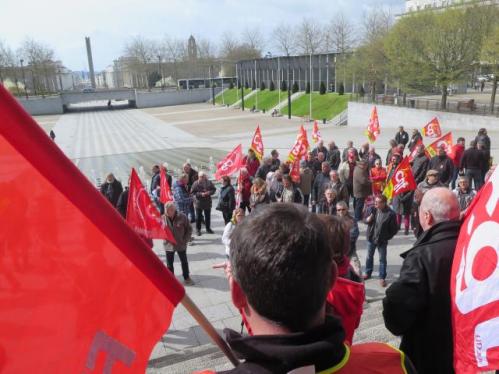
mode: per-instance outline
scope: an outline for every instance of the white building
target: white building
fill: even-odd
[[[440,9],[453,6],[457,6],[464,5],[471,2],[476,2],[484,5],[499,4],[499,0],[481,0],[477,1],[471,0],[406,0],[405,13],[409,13],[426,9]]]

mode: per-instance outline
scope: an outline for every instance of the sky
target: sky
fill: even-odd
[[[272,29],[281,23],[298,26],[304,17],[322,24],[331,20],[340,11],[354,23],[359,23],[364,15],[372,9],[383,7],[390,10],[393,14],[398,14],[404,10],[405,0],[211,0],[85,0],[81,1],[61,0],[0,0],[0,39],[15,51],[26,38],[32,38],[49,46],[54,49],[56,58],[62,61],[65,66],[75,71],[88,70],[84,36],[91,37],[94,65],[96,71],[102,70],[123,53],[126,42],[135,36],[140,36],[159,41],[166,35],[187,40],[191,34],[198,38],[208,39],[213,43],[218,44],[224,32],[230,32],[234,37],[239,37],[245,28],[259,28],[265,39],[265,51],[276,52],[270,36]]]

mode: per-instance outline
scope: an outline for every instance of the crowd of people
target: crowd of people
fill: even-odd
[[[383,362],[387,372],[452,373],[452,334],[450,314],[450,272],[461,219],[485,180],[490,167],[490,140],[485,129],[481,129],[465,150],[465,139],[459,138],[450,151],[443,145],[436,156],[430,158],[419,141],[421,134],[415,129],[410,137],[401,126],[392,140],[385,165],[373,146],[365,143],[357,150],[351,140],[342,151],[331,141],[327,148],[321,140],[300,163],[299,177],[293,176],[291,163],[280,161],[278,151],[274,150],[260,161],[251,148],[245,157],[236,184],[227,176],[222,178],[216,209],[220,211],[225,223],[222,241],[226,249],[227,262],[217,266],[226,268],[234,304],[240,311],[250,337],[230,331],[226,340],[246,361],[232,372],[283,373],[313,364],[316,372],[332,368],[341,363],[352,372],[369,372],[372,363]],[[175,200],[164,205],[159,202],[160,166],[154,165],[150,192],[178,244],[164,243],[168,268],[173,272],[174,252],[179,255],[185,284],[192,286],[186,252],[187,244],[193,242],[191,223],[195,224],[196,234],[201,237],[203,224],[207,233],[212,234],[211,223],[212,198],[217,189],[203,171],[196,171],[186,162],[181,176],[173,182],[170,176],[168,182]],[[387,246],[403,225],[405,236],[412,230],[417,239],[413,247],[401,255],[404,259],[399,278],[387,290],[383,305],[383,315],[386,326],[394,334],[402,336],[401,352],[379,345],[351,345],[355,329],[359,326],[365,295],[364,281],[371,278],[374,268],[374,252],[379,252],[379,280],[382,287],[387,287]],[[382,193],[403,158],[411,152],[414,156],[410,166],[418,188],[388,200]],[[100,192],[126,217],[126,189],[109,173]],[[357,253],[359,223],[366,227],[367,255],[363,272]]]

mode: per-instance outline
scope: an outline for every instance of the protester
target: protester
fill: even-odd
[[[281,175],[289,175],[291,170],[289,161],[287,162],[281,163],[278,170],[281,172]]]
[[[320,173],[322,170],[322,165],[324,161],[325,163],[325,157],[324,153],[320,152],[319,152],[316,157],[315,159],[314,166],[316,168],[315,173],[316,175]]]
[[[468,177],[462,176],[459,179],[457,188],[453,190],[453,192],[457,198],[459,204],[460,212],[465,213],[467,209],[476,195],[476,191],[471,188]]]
[[[249,149],[247,154],[243,159],[243,164],[247,170],[248,172],[249,177],[252,178],[255,176],[258,169],[260,165],[260,163],[253,150]]]
[[[283,203],[292,203],[303,204],[303,197],[302,193],[299,188],[294,185],[290,176],[285,174],[282,179],[282,190],[276,194],[276,201]]]
[[[194,203],[196,211],[196,225],[197,235],[201,237],[201,229],[202,219],[204,215],[204,221],[207,233],[211,234],[215,233],[211,229],[211,214],[212,200],[211,196],[215,194],[216,189],[211,181],[209,181],[206,175],[202,170],[198,174],[198,180],[194,182],[191,192],[194,197]]]
[[[412,152],[414,148],[418,143],[418,142],[423,140],[421,133],[416,129],[414,129],[410,140],[408,144],[408,148],[410,152]]]
[[[324,144],[323,140],[320,140],[317,144],[317,146],[313,149],[312,154],[313,152],[314,157],[318,158],[318,154],[321,153],[323,153],[324,157],[324,159],[326,159],[328,155],[328,150],[324,145]]]
[[[270,202],[270,198],[269,194],[267,190],[267,185],[265,181],[259,178],[255,178],[251,187],[250,191],[249,206],[251,211],[255,210],[259,206],[262,204],[267,204]]]
[[[152,168],[152,176],[150,184],[150,195],[152,196],[156,195],[155,194],[156,189],[160,187],[160,169],[159,165],[154,165]]]
[[[116,207],[118,211],[124,219],[126,219],[128,202],[129,187],[125,186],[124,190],[120,195],[117,201],[117,203]]]
[[[374,162],[374,167],[370,169],[370,178],[372,185],[372,192],[374,195],[378,195],[382,193],[386,185],[387,175],[386,169],[382,167],[382,163],[381,159],[376,159],[375,164]]]
[[[349,250],[347,256],[352,263],[355,271],[360,277],[361,273],[361,264],[356,250],[357,246],[356,245],[359,235],[359,230],[357,221],[355,221],[348,211],[348,206],[345,201],[339,201],[336,206],[337,215],[344,221],[347,226],[349,230],[350,235],[349,240]]]
[[[376,160],[380,160],[381,162],[381,157],[376,153],[375,148],[372,144],[371,146],[370,144],[367,159],[369,169],[373,168],[376,162]]]
[[[380,266],[379,271],[380,285],[386,288],[387,264],[387,249],[388,243],[398,231],[398,227],[395,212],[387,206],[387,198],[383,195],[375,196],[375,206],[370,208],[367,213],[367,217],[365,220],[368,226],[367,231],[368,251],[366,261],[366,266],[364,278],[366,280],[371,278],[373,270],[374,252],[378,248]]]
[[[252,184],[250,176],[246,168],[242,168],[240,171],[240,175],[237,182],[238,184],[237,188],[238,188],[240,202],[239,207],[243,209],[247,209],[249,213],[251,211],[250,204],[250,200],[251,190]]]
[[[458,201],[454,194],[446,188],[435,188],[424,194],[420,209],[420,223],[424,232],[410,250],[400,255],[404,259],[399,278],[387,289],[383,304],[383,315],[386,327],[395,335],[402,335],[400,349],[407,354],[420,374],[447,373],[454,373],[453,364],[453,343],[451,317],[450,281],[453,257],[460,228]]]
[[[369,176],[369,171],[367,161],[362,160],[357,162],[354,169],[353,178],[353,186],[354,208],[354,217],[356,221],[361,221],[365,201],[368,196],[372,194],[372,190],[371,183]]]
[[[251,335],[245,336],[231,330],[226,330],[226,340],[232,349],[243,362],[228,373],[287,373],[297,369],[310,368],[316,372],[331,372],[332,368],[341,368],[337,373],[369,373],[374,364],[383,358],[383,373],[414,373],[412,366],[402,353],[386,345],[376,343],[348,346],[344,344],[345,334],[339,320],[326,315],[326,296],[334,283],[337,272],[332,257],[332,252],[325,226],[316,215],[308,213],[305,208],[294,204],[271,204],[238,224],[231,237],[229,284],[234,305],[243,315]],[[286,216],[286,224],[281,223]]]
[[[410,226],[411,210],[412,209],[414,192],[412,191],[408,191],[397,195],[393,198],[392,205],[397,217],[397,222],[399,229],[404,222],[404,235],[408,235]]]
[[[186,250],[187,250],[187,244],[191,236],[192,228],[188,219],[184,213],[177,211],[174,202],[167,202],[165,205],[165,213],[163,216],[165,223],[169,228],[175,238],[176,244],[173,244],[165,240],[163,244],[166,254],[167,267],[174,275],[174,254],[177,253],[181,261],[182,273],[184,280],[184,284],[189,286],[194,284],[190,276]]]
[[[451,183],[451,189],[455,189],[456,185],[456,181],[459,174],[461,161],[465,150],[465,140],[462,136],[457,139],[457,143],[452,146],[451,156],[450,157],[453,163],[453,171]]]
[[[113,174],[109,173],[106,177],[106,181],[100,186],[100,191],[103,196],[110,202],[113,207],[116,207],[119,197],[123,191],[123,188],[121,182],[117,180]]]
[[[413,228],[415,236],[418,237],[423,233],[422,228],[419,222],[419,207],[422,199],[425,193],[430,190],[437,187],[445,187],[445,185],[439,181],[439,174],[437,170],[429,169],[426,174],[426,178],[423,182],[419,183],[414,193],[414,197],[412,210],[411,215],[411,224]]]
[[[49,133],[49,135],[52,141],[55,141],[56,136],[55,132],[51,129]]]
[[[347,189],[345,185],[340,181],[339,176],[337,171],[333,170],[331,170],[329,174],[330,178],[329,187],[327,188],[331,188],[334,192],[335,191],[337,198],[338,201],[345,201],[348,207],[349,198],[349,194]]]
[[[348,153],[350,149],[353,149],[355,153],[356,157],[354,158],[357,159],[358,153],[357,149],[354,148],[354,144],[353,141],[349,140],[348,142],[347,140],[346,146],[343,151],[342,154],[342,162],[344,162],[348,160]]]
[[[336,215],[336,210],[337,198],[336,193],[333,189],[329,188],[327,188],[324,193],[325,197],[320,201],[318,205],[318,209],[317,213],[328,215]]]
[[[485,176],[487,173],[490,167],[490,151],[486,150],[484,143],[481,140],[477,145],[477,149],[482,153],[484,161],[482,165],[482,180],[485,180]]]
[[[396,149],[396,153],[398,153],[402,159],[404,154],[405,149],[405,145],[401,143],[397,145]]]
[[[369,143],[363,143],[361,147],[358,154],[359,155],[359,159],[364,161],[368,161],[369,153]]]
[[[225,224],[227,224],[231,220],[233,211],[236,207],[236,203],[234,187],[231,184],[231,180],[229,176],[223,176],[222,179],[222,186],[220,190],[219,197],[216,209],[217,210],[221,211]]]
[[[270,157],[264,157],[263,162],[258,169],[255,175],[255,177],[265,180],[267,175],[271,170],[272,172],[272,158]]]
[[[397,144],[403,144],[405,147],[409,141],[409,136],[407,132],[405,131],[403,126],[399,126],[398,130],[399,130],[396,134],[394,139]]]
[[[316,159],[312,153],[313,152],[308,152],[305,161],[307,165],[307,167],[311,169],[313,173],[313,177],[315,180],[316,175],[321,172],[321,163]]]
[[[320,214],[319,217],[325,225],[328,234],[333,256],[333,260],[336,264],[338,271],[338,277],[334,285],[329,292],[327,296],[327,303],[332,309],[331,314],[340,317],[342,325],[345,331],[345,340],[351,346],[355,329],[359,326],[363,310],[363,306],[365,299],[365,288],[362,280],[350,264],[350,260],[347,256],[349,249],[349,228],[344,220],[333,216]]]
[[[189,193],[190,192],[195,181],[197,181],[198,177],[198,172],[194,169],[192,168],[190,163],[185,163],[183,166],[183,171],[188,177],[187,185]],[[195,214],[194,203],[192,203],[189,209],[190,221],[192,223],[196,222],[196,218]]]
[[[271,171],[275,171],[279,168],[280,164],[279,155],[278,151],[275,149],[271,151],[272,163],[272,167]]]
[[[177,211],[181,212],[187,216],[189,215],[191,208],[193,204],[193,199],[189,191],[188,183],[189,177],[185,172],[173,183],[173,192],[174,200],[176,207]]]
[[[468,179],[471,185],[472,181],[475,189],[477,191],[482,187],[483,183],[482,172],[485,166],[483,166],[486,162],[485,154],[476,148],[476,141],[470,141],[469,148],[465,150],[460,164],[460,168]]]
[[[388,166],[392,159],[392,155],[395,153],[398,153],[397,142],[393,139],[389,141],[389,146],[387,154],[385,166],[386,165]]]
[[[439,176],[440,182],[448,187],[452,179],[453,173],[453,168],[454,168],[452,160],[447,155],[445,146],[441,145],[438,149],[438,153],[439,154],[430,159],[428,168],[439,171]]]
[[[356,156],[353,150],[349,150],[348,155],[348,159],[341,164],[338,170],[338,173],[340,180],[346,187],[350,196],[353,196],[353,176],[354,170],[356,163]]]
[[[276,195],[281,192],[283,187],[282,184],[282,177],[283,179],[281,172],[278,170],[273,174],[272,179],[268,185],[269,189],[269,193],[271,202],[276,202]]]
[[[232,233],[237,225],[241,223],[245,216],[245,210],[240,208],[236,208],[233,212],[232,217],[226,225],[223,232],[222,237],[222,242],[225,246],[225,252],[228,260],[230,256],[230,241]]]
[[[387,174],[387,182],[390,181],[394,174],[397,168],[401,161],[401,155],[398,153],[393,153],[393,154],[388,165],[386,170]]]
[[[425,152],[425,148],[422,144],[418,146],[417,153],[412,162],[411,170],[413,174],[416,184],[418,184],[424,181],[426,177],[426,173],[428,169],[429,160]]]
[[[490,158],[491,142],[489,137],[485,128],[481,128],[478,132],[477,136],[475,140],[477,147],[483,151],[486,162],[484,166],[484,172],[482,178],[482,180],[484,176],[487,172],[489,168]]]
[[[333,141],[329,143],[329,147],[326,160],[330,163],[331,170],[337,170],[341,162],[341,153],[339,149]]]
[[[309,168],[307,163],[303,159],[300,163],[300,182],[298,186],[302,192],[304,200],[303,204],[308,207],[312,190],[312,186],[314,179],[314,175],[313,171]]]
[[[322,172],[315,177],[312,189],[312,198],[311,196],[312,211],[315,212],[316,210],[316,205],[324,198],[324,194],[325,190],[329,187],[330,177],[329,178],[330,167],[328,162],[323,162],[321,166]]]

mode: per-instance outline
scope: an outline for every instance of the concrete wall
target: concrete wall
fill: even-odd
[[[38,98],[40,97],[26,99],[24,98],[19,98],[17,99],[28,113],[32,115],[62,114],[63,112],[62,100],[60,96],[52,96],[54,97]]]
[[[417,109],[381,105],[377,105],[377,110],[381,128],[396,128],[401,125],[408,129],[420,129],[434,117],[438,117],[440,122],[446,131],[451,130],[461,130],[476,131],[483,127],[492,130],[499,130],[499,118],[491,116],[487,116],[463,114]],[[348,127],[366,128],[368,123],[373,106],[372,104],[348,102]]]
[[[90,92],[66,92],[61,94],[63,104],[67,105],[90,101],[100,101],[98,100],[106,101],[110,99],[113,100],[135,100],[135,90],[131,89],[126,89],[124,90],[110,90]]]
[[[211,99],[211,88],[205,88],[201,89],[155,92],[136,92],[136,104],[137,108],[142,108],[162,106],[167,106],[187,104],[206,102]],[[221,88],[215,88],[215,94],[219,93]]]

